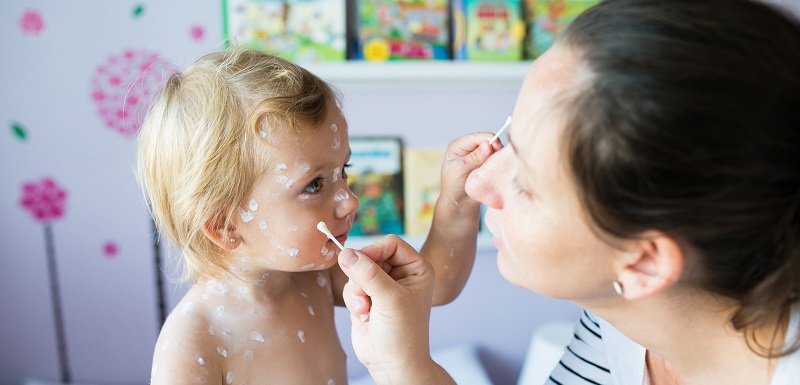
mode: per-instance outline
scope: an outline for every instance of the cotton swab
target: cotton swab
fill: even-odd
[[[489,144],[491,144],[501,135],[504,130],[510,126],[511,120],[511,116],[509,116],[506,121],[504,125],[501,128],[494,136],[489,142]]]
[[[327,227],[325,223],[325,222],[322,221],[317,224],[317,229],[323,233],[330,239],[342,250],[344,249],[343,245],[332,235],[330,231]]]

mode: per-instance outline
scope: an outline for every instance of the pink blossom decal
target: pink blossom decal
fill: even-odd
[[[197,42],[202,41],[205,35],[205,30],[203,26],[199,25],[195,25],[190,28],[190,34],[193,40]]]
[[[51,222],[62,217],[64,213],[64,209],[66,198],[66,191],[60,188],[55,181],[49,178],[45,178],[37,183],[25,183],[22,188],[23,195],[20,201],[21,205],[32,214],[37,221],[45,223]]]
[[[153,99],[167,81],[178,70],[175,66],[154,53],[145,51],[127,50],[120,55],[109,57],[106,63],[97,67],[95,74],[92,80],[92,91],[91,96],[97,107],[98,113],[108,127],[127,137],[132,137],[138,132],[145,115]]]
[[[118,253],[119,249],[116,243],[112,241],[107,241],[103,246],[103,251],[106,257],[111,258],[115,257]]]
[[[44,29],[44,20],[40,12],[33,10],[24,10],[19,20],[19,25],[21,30],[24,35],[32,35],[36,36],[40,34]]]

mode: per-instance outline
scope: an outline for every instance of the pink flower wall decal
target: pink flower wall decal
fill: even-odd
[[[97,108],[98,113],[107,127],[112,129],[127,137],[135,136],[153,99],[167,81],[178,70],[174,65],[152,52],[131,50],[125,50],[121,55],[109,57],[106,63],[97,67],[95,74],[91,82],[91,96]]]
[[[202,41],[205,35],[205,30],[203,26],[199,25],[195,25],[190,28],[190,34],[193,40],[197,42]]]
[[[33,10],[28,9],[23,12],[19,20],[19,25],[21,30],[24,35],[39,35],[44,29],[44,20],[40,12]]]
[[[115,257],[119,250],[118,245],[113,241],[107,241],[103,246],[103,251],[106,257],[111,258]]]
[[[61,382],[70,384],[71,378],[65,334],[64,321],[57,268],[54,237],[51,223],[64,216],[67,193],[53,179],[46,177],[38,182],[24,183],[22,187],[22,196],[19,202],[22,207],[31,213],[35,220],[43,224],[45,244],[50,282],[51,298],[59,362],[61,373]]]
[[[60,218],[64,215],[64,209],[67,193],[57,185],[55,181],[50,178],[45,178],[37,183],[26,183],[22,186],[23,194],[20,203],[24,208],[32,214],[37,221],[47,223]]]

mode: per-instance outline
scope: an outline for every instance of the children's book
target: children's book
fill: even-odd
[[[431,225],[436,202],[440,194],[441,182],[441,168],[445,154],[445,149],[406,149],[404,153],[404,187],[405,209],[405,233],[409,235],[427,235]]]
[[[356,236],[367,235],[404,234],[403,201],[403,178],[402,155],[403,146],[400,137],[372,137],[350,136],[350,146],[352,153],[350,163],[351,167],[347,169],[349,187],[360,200],[360,206],[356,214],[350,235]]]
[[[223,24],[225,36],[233,42],[271,53],[289,60],[298,62],[341,61],[346,60],[346,0],[223,0]]]
[[[454,58],[459,60],[480,61],[516,61],[521,60],[523,56],[524,26],[521,0],[453,0],[454,21]]]
[[[525,55],[527,59],[534,59],[539,56],[551,46],[556,38],[574,18],[587,9],[599,3],[601,0],[525,0],[526,29],[527,33],[525,47]]]
[[[449,16],[447,0],[357,0],[357,27],[358,33],[356,58],[371,61],[406,60],[420,59],[437,60],[449,60]]]

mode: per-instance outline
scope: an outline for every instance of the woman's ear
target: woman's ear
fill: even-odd
[[[236,228],[232,225],[224,225],[212,219],[207,221],[202,228],[204,235],[215,244],[225,250],[231,251],[237,248],[241,242],[241,238],[236,233]]]
[[[645,237],[632,242],[622,261],[622,265],[618,272],[617,281],[621,286],[623,297],[630,300],[648,297],[669,287],[683,275],[686,255],[676,240],[660,232],[653,232],[645,235]]]

